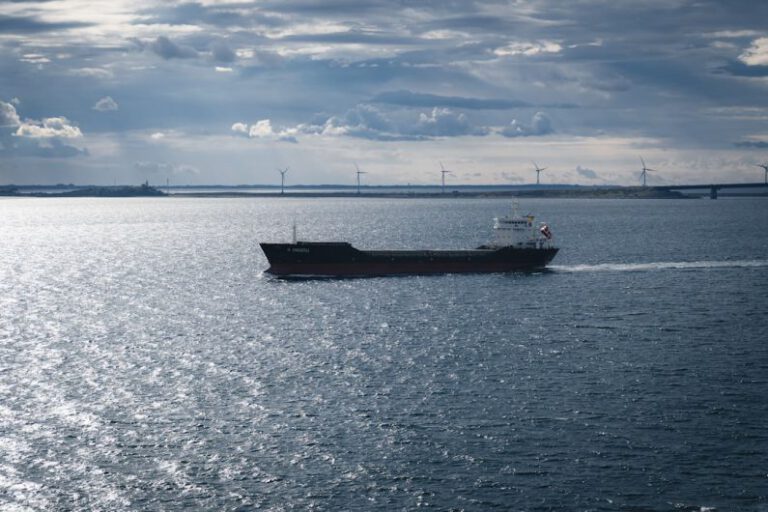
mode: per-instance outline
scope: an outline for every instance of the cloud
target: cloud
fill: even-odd
[[[218,27],[247,27],[258,25],[269,27],[282,25],[288,22],[284,17],[265,14],[261,11],[267,11],[267,6],[250,7],[244,3],[234,3],[218,5],[204,5],[198,2],[184,2],[170,7],[165,3],[160,3],[145,13],[150,16],[150,21],[161,24],[182,25],[196,25],[200,24]]]
[[[198,56],[198,52],[193,48],[188,46],[176,44],[166,36],[159,36],[157,39],[148,45],[149,49],[157,55],[166,60],[173,59],[179,59],[194,58]]]
[[[548,116],[542,112],[536,112],[533,116],[529,125],[521,123],[516,120],[514,120],[507,126],[502,129],[500,133],[506,137],[511,137],[537,136],[549,134],[553,132],[552,123]]]
[[[9,137],[0,140],[0,155],[6,156],[19,157],[56,158],[67,158],[79,156],[89,156],[88,149],[82,149],[66,144],[59,139],[54,138],[48,139],[32,139],[17,137]]]
[[[236,122],[238,123],[234,123],[231,127],[231,130],[236,133],[238,133],[246,135],[248,134],[248,126],[246,123]]]
[[[471,135],[478,136],[489,134],[490,130],[486,127],[472,125],[465,114],[455,112],[446,108],[434,108],[430,113],[420,113],[415,119],[413,114],[407,113],[394,119],[372,105],[359,104],[339,116],[320,116],[311,122],[297,125],[291,128],[275,130],[267,118],[251,125],[242,122],[234,123],[231,127],[231,131],[238,135],[253,138],[273,138],[295,142],[298,135],[345,136],[381,141],[409,141],[426,140],[437,137],[451,137]]]
[[[72,125],[68,119],[64,117],[52,117],[50,118],[45,118],[40,121],[25,119],[19,126],[15,134],[16,136],[23,137],[40,139],[41,138],[77,138],[82,137],[82,131],[76,126]]]
[[[768,76],[768,66],[752,65],[748,65],[740,61],[731,61],[720,67],[715,69],[716,73],[745,77],[756,77],[756,78]]]
[[[263,119],[249,126],[247,123],[239,122],[234,123],[231,127],[231,131],[238,135],[250,138],[263,139],[272,139],[294,143],[298,142],[295,136],[296,130],[281,130],[275,131],[272,126],[270,119]]]
[[[16,16],[0,15],[0,33],[9,34],[24,34],[39,33],[60,30],[64,30],[92,26],[94,23],[78,22],[52,22],[42,21],[35,17],[22,17]]]
[[[329,136],[346,136],[383,141],[406,140],[414,140],[420,138],[399,133],[394,123],[383,113],[373,106],[365,104],[359,104],[340,116],[321,116],[309,123],[299,125],[291,131],[296,133]]]
[[[526,56],[533,56],[545,53],[558,53],[562,51],[562,46],[558,43],[551,41],[537,41],[535,42],[516,42],[510,43],[502,47],[496,48],[493,53],[499,56],[515,56],[519,55]]]
[[[422,135],[435,136],[439,137],[444,136],[479,135],[484,135],[488,133],[487,128],[476,128],[471,125],[464,113],[456,113],[447,108],[439,108],[435,107],[430,114],[421,113],[417,124],[415,128],[415,133]]]
[[[237,55],[230,47],[225,44],[221,42],[217,42],[212,45],[211,50],[211,56],[214,61],[224,63],[229,63],[233,62],[237,59]]]
[[[393,91],[383,92],[375,96],[372,101],[376,103],[382,103],[398,105],[410,107],[444,107],[468,109],[479,109],[500,110],[531,106],[525,102],[516,100],[494,99],[487,99],[453,96],[443,96],[425,93],[418,93],[406,90]]]
[[[768,65],[768,37],[761,37],[753,41],[750,47],[744,50],[744,52],[739,55],[738,59],[750,66],[764,66]]]
[[[29,119],[21,120],[13,103],[21,104],[15,97],[12,103],[0,102],[0,126],[7,130],[0,130],[0,155],[19,157],[61,158],[89,155],[87,149],[81,149],[64,143],[61,139],[69,139],[82,137],[82,133],[79,128],[71,124],[69,120],[64,117],[57,117],[45,118],[39,121]]]
[[[250,127],[248,134],[249,137],[254,138],[272,137],[275,134],[272,128],[270,119],[263,119],[265,120],[260,120],[255,124]]]
[[[114,76],[113,72],[107,69],[102,68],[86,67],[69,69],[68,74],[75,76],[80,76],[92,78],[107,79],[111,78]]]
[[[199,175],[200,171],[197,167],[186,164],[170,164],[165,162],[145,161],[138,161],[134,163],[134,168],[141,173],[173,175]]]
[[[118,110],[118,106],[117,102],[110,97],[109,95],[98,100],[92,108],[93,110],[102,111],[114,111]]]
[[[361,104],[350,110],[345,115],[342,122],[334,119],[331,123],[340,126],[345,126],[352,129],[352,131],[365,131],[389,133],[395,131],[393,124],[384,114],[374,107],[366,104]]]
[[[734,146],[741,148],[751,148],[764,149],[768,148],[768,141],[740,141],[734,143]]]
[[[578,174],[586,178],[591,179],[599,179],[599,175],[593,170],[588,168],[584,168],[580,166],[577,166],[576,171]]]
[[[0,100],[0,127],[14,127],[19,126],[21,122],[12,100],[12,103],[7,103]]]

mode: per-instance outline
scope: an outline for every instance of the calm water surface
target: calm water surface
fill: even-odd
[[[505,213],[510,204],[502,200],[422,200],[133,198],[129,199],[8,199],[0,201],[0,511],[81,510],[450,510],[768,510],[768,201],[761,199],[658,201],[529,200],[521,207],[550,222],[561,250],[550,271],[540,273],[288,281],[269,278],[257,241],[288,240],[294,218],[302,238],[348,240],[363,248],[466,248],[485,242],[492,216]]]

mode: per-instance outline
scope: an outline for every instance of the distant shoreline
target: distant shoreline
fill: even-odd
[[[265,192],[239,192],[238,191],[171,193],[170,197],[227,198],[244,198],[248,197],[269,198],[281,197],[286,198],[400,198],[404,199],[477,198],[504,198],[508,197],[543,198],[641,198],[664,199],[684,199],[697,197],[671,191],[609,189],[603,190],[547,190],[503,191],[482,190],[476,191],[452,191],[448,193],[436,192],[374,192],[368,191],[358,194],[354,192],[327,191],[273,193]]]
[[[208,190],[194,191],[196,187],[179,187],[166,191],[143,183],[141,186],[90,186],[80,187],[72,185],[69,189],[59,186],[46,187],[42,186],[32,187],[0,186],[0,197],[27,197],[50,198],[75,197],[124,197],[219,198],[372,198],[407,199],[472,198],[549,198],[572,199],[692,199],[709,196],[703,190],[707,186],[702,186],[702,193],[688,194],[660,187],[586,187],[569,185],[551,186],[546,188],[494,189],[489,186],[466,187],[443,192],[428,188],[382,187],[366,188],[359,193],[355,188],[333,190],[332,186],[319,186],[299,191],[288,189],[283,194],[273,188],[268,191],[250,191],[241,186],[228,188],[223,186],[199,187]],[[739,194],[719,194],[731,197],[768,197],[768,192],[748,192]]]

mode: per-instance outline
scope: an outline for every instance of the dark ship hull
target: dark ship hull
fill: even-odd
[[[466,273],[484,273],[534,270],[544,268],[554,257],[559,249],[552,247],[505,247],[495,248],[483,246],[474,250],[429,250],[379,251],[359,250],[346,242],[300,242],[294,243],[260,243],[261,247],[271,265],[267,272],[280,276],[369,276],[415,274]]]

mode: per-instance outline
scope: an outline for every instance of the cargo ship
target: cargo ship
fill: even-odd
[[[268,273],[279,276],[374,276],[420,274],[510,272],[542,269],[552,260],[559,250],[554,244],[552,232],[546,223],[536,223],[533,215],[521,216],[513,209],[512,215],[494,218],[493,233],[490,242],[470,250],[360,250],[345,242],[298,241],[296,235],[296,225],[293,226],[293,239],[291,243],[259,243],[269,262]]]

